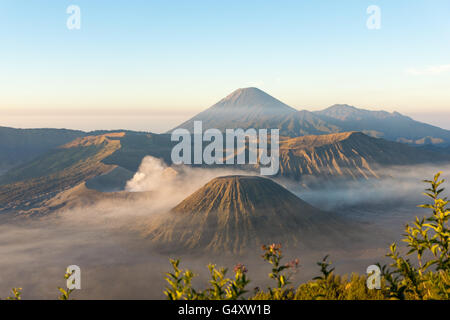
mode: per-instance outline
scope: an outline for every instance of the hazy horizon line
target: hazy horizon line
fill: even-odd
[[[185,112],[184,114],[162,113],[154,113],[150,111],[134,114],[102,114],[104,126],[100,123],[98,116],[94,115],[78,114],[66,115],[62,114],[42,115],[24,115],[6,116],[10,118],[5,121],[5,116],[0,113],[2,119],[0,127],[7,127],[17,129],[58,129],[77,130],[85,132],[107,130],[122,130],[137,131],[157,133],[164,133],[171,129],[195,116],[199,112]],[[450,131],[450,116],[450,112],[442,112],[404,113],[400,114],[410,117],[414,120]],[[77,123],[70,124],[74,119]],[[306,109],[296,111],[311,111]],[[369,110],[372,111],[386,111],[384,110]],[[24,121],[25,117],[28,120]]]

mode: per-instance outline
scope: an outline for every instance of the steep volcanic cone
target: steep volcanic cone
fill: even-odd
[[[166,250],[173,251],[191,249],[205,249],[211,251],[241,253],[245,248],[259,246],[264,243],[281,242],[285,245],[307,245],[314,237],[314,241],[323,241],[318,239],[336,234],[336,226],[342,227],[343,223],[332,214],[324,212],[311,206],[278,184],[269,179],[255,176],[227,176],[214,179],[181,202],[166,216],[155,222],[148,231],[147,236],[159,246],[163,246]]]

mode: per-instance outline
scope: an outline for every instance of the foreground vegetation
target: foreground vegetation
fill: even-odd
[[[308,282],[294,287],[292,283],[292,277],[299,269],[298,258],[284,264],[281,244],[264,245],[262,258],[272,266],[269,275],[276,285],[263,290],[256,288],[250,292],[248,288],[250,281],[247,275],[248,269],[243,265],[239,264],[234,267],[234,275],[231,279],[226,277],[228,269],[211,264],[208,267],[210,274],[209,287],[201,290],[193,288],[192,283],[195,274],[190,270],[180,269],[180,260],[170,260],[174,271],[166,274],[167,287],[164,292],[168,299],[175,300],[235,300],[239,299],[266,300],[314,300],[318,299],[349,300],[409,299],[416,300],[441,299],[450,300],[450,263],[449,256],[450,230],[448,226],[450,211],[447,207],[449,200],[440,196],[444,190],[441,186],[444,182],[437,173],[433,180],[424,180],[429,186],[424,193],[432,202],[419,206],[430,210],[430,215],[421,219],[417,218],[412,224],[406,225],[402,241],[406,243],[407,252],[402,255],[395,242],[391,245],[387,256],[393,261],[388,265],[378,265],[381,278],[379,289],[369,289],[368,284],[373,277],[355,274],[342,276],[335,274],[327,255],[322,261],[317,263],[320,268],[320,275]],[[70,300],[73,290],[58,288],[60,292],[59,300]],[[21,300],[22,288],[12,288],[9,300]],[[67,273],[63,276],[66,280],[72,275]]]
[[[60,294],[58,297],[58,300],[71,300],[71,296],[72,292],[76,289],[65,289],[61,287],[56,288],[59,290]],[[10,296],[5,299],[7,300],[22,300],[21,298],[22,292],[22,288],[15,288],[11,289],[11,294]],[[64,279],[69,281],[71,280],[68,280],[72,274],[73,273],[66,272],[64,276]]]
[[[419,206],[429,209],[431,213],[428,217],[418,218],[411,224],[406,225],[402,241],[406,243],[408,251],[403,256],[399,250],[396,243],[391,244],[387,255],[393,262],[389,265],[378,265],[381,278],[379,288],[368,289],[368,280],[372,281],[372,274],[367,276],[354,274],[342,276],[335,274],[327,255],[322,261],[317,263],[320,268],[320,276],[295,288],[291,283],[292,275],[298,271],[298,259],[282,264],[283,255],[280,244],[264,245],[262,258],[271,265],[271,271],[268,276],[275,281],[275,285],[264,290],[256,288],[250,293],[247,288],[250,282],[247,276],[247,268],[240,264],[234,267],[234,275],[231,279],[226,277],[227,269],[211,264],[208,267],[211,279],[208,288],[201,290],[192,288],[193,271],[180,269],[180,260],[170,260],[174,271],[166,274],[166,280],[168,284],[164,292],[168,299],[175,300],[234,300],[238,299],[271,300],[313,300],[317,299],[352,300],[411,299],[411,300],[450,299],[450,269],[449,254],[450,232],[448,225],[450,212],[447,208],[449,201],[439,195],[445,190],[441,186],[444,182],[437,173],[433,180],[424,180],[429,186],[424,194],[431,199],[431,203]]]

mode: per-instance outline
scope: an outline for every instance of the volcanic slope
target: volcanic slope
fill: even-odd
[[[265,243],[280,242],[288,246],[298,247],[335,242],[351,236],[352,232],[346,229],[349,225],[338,217],[331,213],[324,212],[308,204],[283,187],[269,179],[256,176],[226,176],[215,178],[181,202],[168,215],[162,216],[148,227],[145,236],[153,241],[156,246],[165,251],[194,250],[218,252],[240,253]]]
[[[133,177],[144,157],[148,155],[164,159],[166,162],[170,161],[171,144],[169,135],[145,134],[126,132],[110,132],[76,139],[64,145],[54,149],[36,158],[9,171],[0,177],[0,214],[11,211],[24,213],[32,211],[42,205],[46,201],[62,191],[68,190],[85,181],[88,188],[108,192],[123,190],[126,182]]]
[[[307,183],[311,186],[322,183],[340,180],[353,180],[379,178],[386,175],[385,168],[395,166],[422,165],[426,164],[445,165],[450,164],[450,156],[442,152],[436,152],[432,150],[424,150],[404,144],[371,137],[359,132],[346,132],[324,135],[314,135],[291,138],[282,137],[280,141],[280,151],[279,176]],[[259,165],[242,165],[240,169],[259,169]],[[236,157],[244,151],[239,150]],[[246,159],[248,154],[246,150]]]
[[[92,178],[109,172],[118,166],[108,165],[100,162],[120,148],[120,138],[124,133],[116,133],[96,136],[90,136],[77,139],[10,171],[0,179],[0,212],[5,212],[12,210],[19,212],[28,210],[41,205],[43,201],[47,200],[59,193]]]
[[[303,176],[310,176],[325,178],[350,178],[354,179],[376,177],[383,175],[383,169],[387,166],[400,166],[426,164],[450,164],[450,156],[434,152],[426,152],[404,144],[371,137],[359,132],[345,132],[336,134],[298,137],[280,142],[280,175],[299,180]]]

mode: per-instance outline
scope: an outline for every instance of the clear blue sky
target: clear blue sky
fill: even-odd
[[[86,129],[119,127],[155,131],[163,131],[212,104],[239,87],[256,86],[298,109],[317,110],[336,103],[345,103],[369,109],[395,110],[450,129],[450,0],[401,0],[287,1],[220,0],[196,1],[124,1],[84,0],[74,1],[0,0],[0,125],[27,127],[54,126]],[[71,3],[81,8],[81,30],[68,30],[66,9]],[[381,10],[381,30],[369,30],[366,26],[368,5],[378,5]]]

